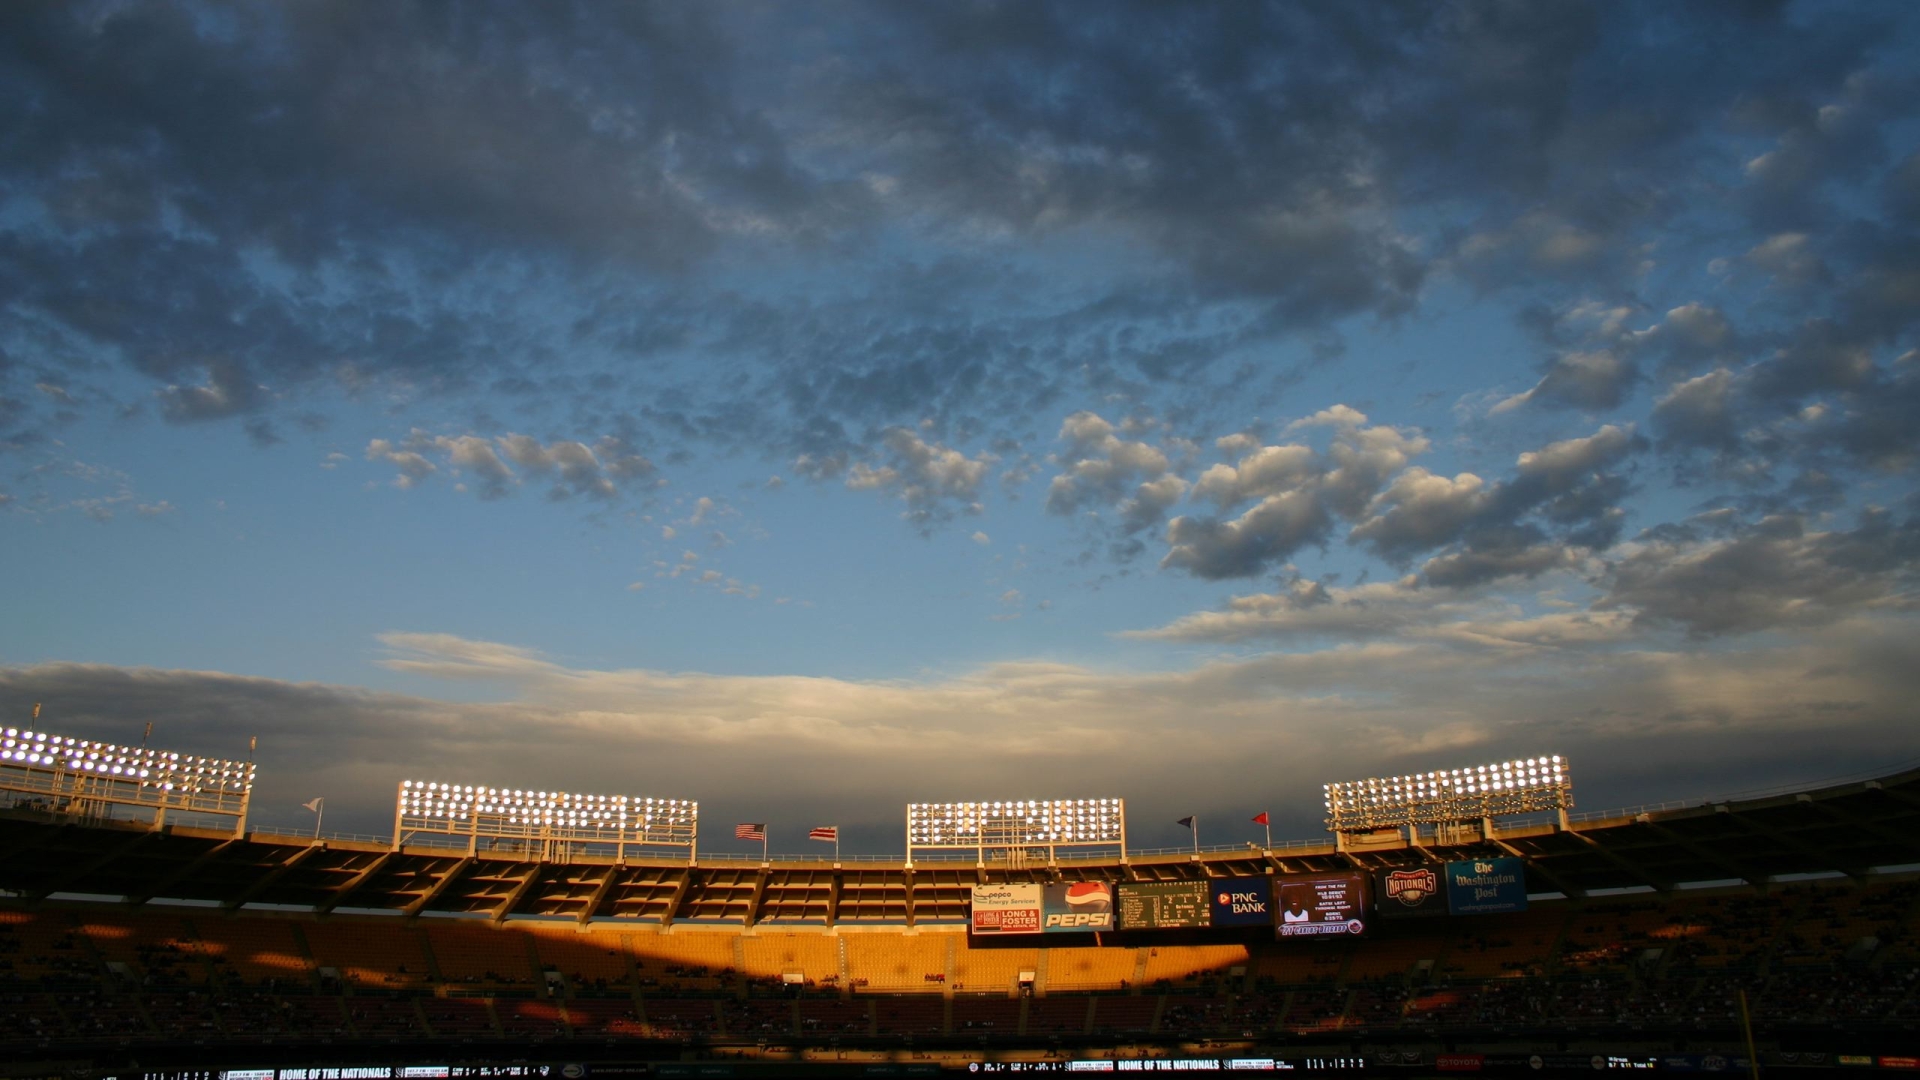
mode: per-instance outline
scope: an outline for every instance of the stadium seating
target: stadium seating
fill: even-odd
[[[488,922],[436,920],[422,923],[440,979],[446,982],[491,988],[531,986],[535,978],[528,936],[516,930],[503,930]]]
[[[1616,1033],[1734,1031],[1743,998],[1756,1029],[1765,1033],[1821,1032],[1839,1025],[1920,1023],[1920,959],[1915,953],[1920,881],[1828,884],[1542,903],[1520,915],[1378,923],[1368,937],[1330,942],[1258,941],[1158,943],[1138,935],[1118,943],[1044,948],[1045,941],[974,941],[958,927],[848,929],[645,925],[226,913],[73,902],[0,910],[0,1058],[85,1043],[133,1048],[171,1041],[263,1045],[307,1041],[480,1043],[951,1040],[957,1045],[1003,1045],[1019,1040],[1451,1038],[1473,1032]]]
[[[422,987],[433,981],[424,932],[417,924],[396,925],[397,919],[346,918],[312,921],[299,927],[318,969],[336,971],[340,979],[351,985],[373,988]]]

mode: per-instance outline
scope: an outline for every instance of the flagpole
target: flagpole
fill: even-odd
[[[1266,849],[1270,851],[1272,848],[1270,820],[1265,823]]]
[[[1198,819],[1195,814],[1192,818],[1192,824],[1190,828],[1192,833],[1193,853],[1198,854],[1197,825]]]
[[[316,813],[315,840],[320,834],[324,811],[324,798],[317,800],[319,804]]]

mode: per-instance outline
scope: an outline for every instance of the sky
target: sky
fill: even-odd
[[[1278,839],[1322,836],[1321,783],[1549,753],[1569,758],[1578,810],[1734,793],[1890,770],[1920,760],[1920,484],[1920,7],[1899,3],[1022,3],[208,4],[96,2],[0,5],[0,710],[6,723],[104,739],[238,758],[257,736],[256,824],[312,824],[301,803],[323,796],[328,830],[388,833],[400,779],[699,799],[705,851],[756,850],[731,824],[767,821],[774,852],[807,853],[809,826],[842,825],[847,853],[900,853],[908,801],[1123,796],[1135,848],[1175,844],[1255,841],[1264,810]]]

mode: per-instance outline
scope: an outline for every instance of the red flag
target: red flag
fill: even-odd
[[[813,840],[837,842],[838,838],[837,826],[822,826],[812,828],[809,833],[808,839]]]
[[[1265,825],[1269,825],[1269,816],[1267,812],[1263,811],[1251,819],[1253,823]]]

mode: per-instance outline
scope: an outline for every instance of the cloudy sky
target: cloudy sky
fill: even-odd
[[[41,700],[53,731],[100,737],[238,757],[260,737],[257,822],[296,823],[324,795],[330,828],[383,831],[401,777],[701,799],[709,849],[734,850],[733,821],[770,821],[775,850],[805,851],[808,825],[843,824],[851,851],[900,851],[902,804],[917,799],[1124,795],[1136,846],[1184,842],[1174,817],[1199,814],[1204,843],[1252,840],[1267,809],[1280,836],[1315,836],[1320,782],[1540,753],[1568,754],[1583,808],[1813,782],[1920,759],[1920,485],[1920,8],[1900,3],[1487,3],[1398,4],[24,4],[0,15],[0,598],[0,709],[16,724]]]

